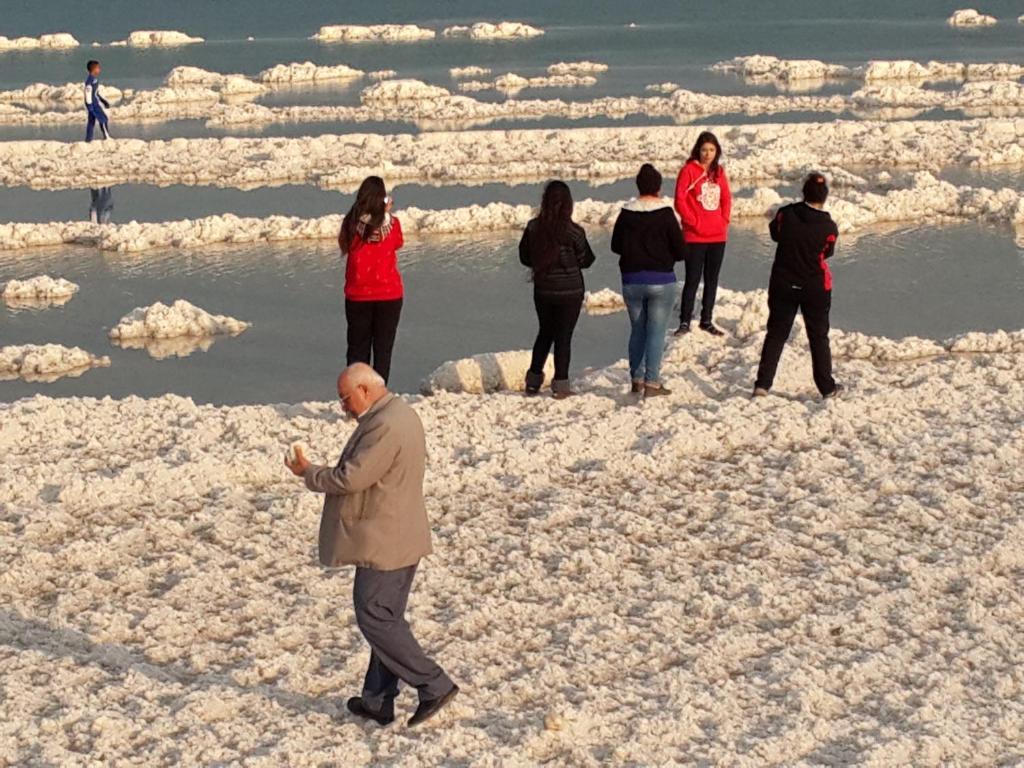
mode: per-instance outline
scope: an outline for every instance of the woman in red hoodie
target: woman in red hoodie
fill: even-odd
[[[347,365],[357,362],[372,363],[374,369],[387,381],[390,372],[391,358],[403,302],[403,283],[397,267],[397,252],[404,243],[399,220],[391,215],[392,202],[380,177],[370,176],[362,182],[354,203],[344,218],[338,240],[342,254],[346,257],[345,292],[345,309],[347,324]]]
[[[720,270],[723,262],[731,211],[731,192],[725,170],[720,164],[722,147],[713,133],[705,131],[700,134],[691,152],[690,158],[678,175],[675,194],[675,208],[681,218],[686,249],[685,264],[685,280],[683,289],[680,322],[676,335],[689,333],[697,289],[703,275],[704,287],[699,328],[715,336],[725,335],[712,322]]]

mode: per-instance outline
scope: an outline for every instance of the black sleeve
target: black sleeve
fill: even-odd
[[[585,232],[581,227],[577,226],[578,239],[574,238],[574,245],[577,251],[576,255],[581,268],[584,269],[588,268],[595,262],[596,258],[586,237]]]
[[[530,251],[529,236],[529,225],[527,225],[523,232],[519,245],[519,260],[522,265],[528,267],[532,267],[532,263]]]
[[[621,211],[615,222],[613,229],[610,248],[613,253],[620,255],[622,255],[622,214]]]
[[[771,238],[774,242],[779,242],[779,238],[782,230],[782,222],[784,215],[784,208],[778,210],[769,225],[769,230]]]
[[[666,222],[665,224],[668,241],[669,250],[675,262],[682,261],[685,257],[686,249],[681,227],[674,213],[667,208],[667,214],[665,217]]]

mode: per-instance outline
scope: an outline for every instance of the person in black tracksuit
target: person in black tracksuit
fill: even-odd
[[[820,393],[827,398],[834,396],[839,388],[832,376],[832,361],[828,335],[831,303],[832,279],[827,261],[833,254],[838,234],[838,228],[828,213],[821,209],[828,196],[828,187],[824,175],[813,173],[806,178],[803,188],[803,201],[781,207],[769,225],[771,237],[778,244],[769,284],[767,334],[763,345],[754,392],[755,396],[767,395],[773,383],[780,357],[798,311],[803,315],[811,352],[814,381]]]
[[[539,215],[528,222],[519,245],[519,262],[531,269],[534,286],[534,299],[539,325],[525,387],[527,394],[537,394],[543,382],[545,363],[553,345],[555,369],[551,390],[556,398],[563,398],[573,394],[569,384],[569,373],[572,335],[580,314],[584,295],[583,269],[589,268],[596,259],[582,228],[571,219],[573,203],[568,185],[556,180],[545,186]]]

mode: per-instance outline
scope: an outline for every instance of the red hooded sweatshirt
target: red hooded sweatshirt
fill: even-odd
[[[365,225],[361,222],[352,241],[346,263],[344,298],[354,301],[385,301],[401,299],[403,295],[403,284],[397,265],[397,252],[404,244],[401,227],[398,219],[388,214],[379,230],[371,234],[368,241],[363,240]]]
[[[675,193],[675,208],[681,218],[685,242],[697,243],[714,243],[727,241],[729,223],[731,215],[731,193],[724,167],[719,167],[716,180],[710,179],[699,162],[690,159],[679,173]]]

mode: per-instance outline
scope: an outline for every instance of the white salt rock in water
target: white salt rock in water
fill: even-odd
[[[43,35],[37,38],[27,37],[10,38],[0,35],[0,50],[29,50],[46,49],[57,50],[74,48],[80,45],[78,40],[68,33],[54,33]]]
[[[525,375],[531,363],[532,350],[515,350],[495,353],[478,354],[471,357],[444,363],[432,372],[421,384],[421,391],[426,395],[442,392],[481,394],[503,391],[516,392],[525,390]],[[549,356],[544,369],[544,384],[549,383],[554,372],[553,358]]]
[[[456,67],[449,70],[450,75],[454,79],[482,77],[490,75],[492,71],[490,68],[478,66],[469,66],[465,67]]]
[[[502,21],[497,23],[483,22],[476,23],[468,27],[464,26],[454,26],[446,28],[443,32],[443,36],[450,37],[467,36],[474,40],[505,40],[533,38],[544,34],[543,30],[521,22]]]
[[[647,92],[665,93],[672,93],[680,88],[679,84],[672,82],[665,82],[657,84],[650,84],[644,87]]]
[[[609,288],[604,288],[596,292],[586,292],[584,298],[584,307],[589,314],[608,314],[620,311],[625,309],[625,303],[622,295]]]
[[[551,65],[547,68],[547,72],[552,75],[570,75],[593,74],[606,72],[610,68],[606,64],[589,61],[581,61],[577,62],[561,62]]]
[[[130,47],[171,47],[205,42],[204,38],[190,36],[182,32],[174,30],[139,30],[131,32],[126,40],[119,42]]]
[[[361,42],[372,41],[395,42],[407,42],[432,39],[437,35],[433,30],[422,28],[412,24],[402,25],[383,24],[367,26],[349,25],[332,25],[322,26],[319,30],[311,39],[321,42]]]
[[[379,81],[393,78],[397,76],[397,71],[392,69],[386,69],[369,72],[367,76],[371,79]]]
[[[451,96],[450,91],[438,86],[429,85],[421,81],[413,79],[385,80],[361,91],[361,99],[363,103],[414,101],[427,101],[439,99]]]
[[[345,65],[329,66],[317,65],[310,61],[285,64],[280,64],[262,71],[257,78],[264,83],[282,83],[353,79],[361,78],[365,73],[361,70],[355,69]]]
[[[997,24],[997,19],[992,16],[983,14],[972,8],[956,10],[947,20],[947,24],[951,26],[958,27],[989,26]]]
[[[26,345],[0,347],[0,380],[22,378],[28,381],[39,381],[50,382],[67,375],[78,375],[92,367],[105,367],[110,365],[110,359],[106,357],[97,357],[78,347],[69,348],[58,344]]]
[[[79,285],[62,278],[54,278],[47,275],[41,275],[23,280],[11,280],[6,283],[1,295],[6,299],[37,299],[58,298],[71,296],[79,290]]]
[[[191,336],[236,335],[247,329],[249,324],[227,316],[211,314],[180,298],[169,306],[159,302],[145,308],[137,308],[122,318],[116,326],[109,331],[109,337],[113,339],[138,338],[170,338],[178,336]]]

